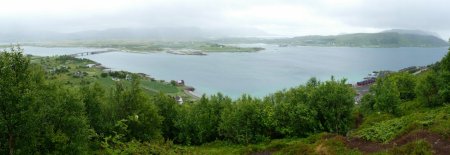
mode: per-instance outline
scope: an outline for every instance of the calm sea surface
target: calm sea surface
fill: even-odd
[[[115,52],[86,56],[84,57],[99,62],[104,66],[117,70],[122,70],[145,73],[157,79],[170,80],[184,80],[187,84],[195,87],[197,94],[210,94],[221,92],[234,98],[238,97],[244,93],[260,97],[279,90],[304,84],[309,78],[316,77],[322,80],[327,80],[333,75],[337,78],[346,78],[351,83],[362,80],[368,73],[377,70],[397,70],[411,66],[427,65],[440,60],[448,52],[447,47],[437,48],[360,48],[338,47],[279,47],[272,45],[257,44],[267,50],[253,53],[210,53],[206,56],[175,55],[164,53],[147,53],[149,54]],[[103,50],[90,48],[56,48],[34,47],[24,47],[25,53],[42,56],[60,55],[73,53]]]

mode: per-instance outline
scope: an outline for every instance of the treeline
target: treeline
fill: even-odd
[[[323,132],[323,131],[343,134],[348,131],[352,121],[351,116],[351,110],[354,104],[353,98],[355,94],[352,88],[345,84],[345,80],[338,81],[333,79],[325,82],[320,82],[312,78],[306,86],[302,86],[285,91],[281,91],[262,99],[254,98],[246,94],[234,101],[220,93],[209,97],[204,96],[197,102],[192,104],[176,105],[169,108],[164,106],[168,103],[160,104],[161,115],[166,118],[175,118],[164,120],[163,131],[167,131],[165,137],[173,140],[178,143],[188,144],[201,144],[217,140],[227,140],[236,143],[246,144],[259,142],[269,140],[273,138],[296,137],[302,137],[312,133]]]
[[[274,93],[261,99],[245,95],[235,100],[219,93],[208,97],[204,95],[197,101],[180,105],[173,98],[163,94],[150,96],[139,87],[139,76],[133,76],[131,84],[120,82],[109,88],[105,88],[98,84],[87,84],[74,89],[61,83],[47,80],[45,71],[37,64],[31,64],[29,58],[23,55],[21,48],[13,48],[0,54],[0,154],[164,154],[173,143],[185,145],[197,145],[219,140],[242,144],[261,142],[276,138],[297,137],[304,137],[314,133],[327,132],[341,134],[346,134],[354,124],[354,90],[343,80],[335,80],[332,76],[331,80],[321,82],[313,78],[304,85]],[[425,76],[422,82],[407,82],[410,75],[381,79],[373,90],[373,95],[364,96],[363,108],[368,112],[383,111],[398,114],[395,103],[413,98],[421,98],[426,105],[435,106],[448,101],[449,86],[448,81],[450,65],[448,54],[441,63],[436,65],[434,71],[426,72],[431,77]],[[437,80],[428,81],[429,78]]]
[[[434,64],[427,70],[416,76],[406,72],[395,73],[383,78],[379,78],[371,88],[369,93],[364,96],[361,101],[361,105],[360,109],[362,113],[368,115],[375,112],[383,112],[397,116],[400,116],[406,113],[410,110],[414,110],[421,106],[431,108],[441,106],[450,103],[450,51],[441,61]]]

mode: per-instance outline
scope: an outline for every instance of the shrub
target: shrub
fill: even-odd
[[[101,72],[101,77],[104,78],[108,76],[108,73],[103,72],[102,74]]]
[[[399,154],[416,155],[432,155],[433,153],[430,144],[423,140],[418,140],[420,141],[415,141],[407,144],[400,147],[396,147],[388,151],[388,154],[399,155]]]
[[[433,130],[440,131],[443,133],[448,133],[447,129],[445,129],[445,121],[447,121],[450,116],[448,107],[431,110],[424,113],[415,113],[401,117],[388,120],[382,121],[378,123],[367,123],[363,124],[359,130],[355,132],[355,136],[360,137],[367,140],[381,142],[388,142],[393,139],[407,132],[415,129],[426,128],[430,128]],[[377,119],[369,121],[372,122],[376,122]],[[443,124],[439,123],[443,121]]]

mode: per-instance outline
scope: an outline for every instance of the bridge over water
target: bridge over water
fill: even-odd
[[[77,57],[90,55],[99,54],[111,52],[115,52],[115,50],[105,50],[101,51],[95,51],[83,52],[71,54],[66,55],[68,56]]]

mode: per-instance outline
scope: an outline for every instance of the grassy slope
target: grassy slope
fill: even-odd
[[[200,146],[190,147],[184,146],[180,147],[185,153],[190,154],[254,154],[268,154],[268,153],[281,155],[288,154],[331,154],[329,153],[338,154],[360,154],[357,150],[346,148],[340,137],[335,137],[334,135],[324,134],[317,134],[311,136],[307,138],[287,139],[279,139],[264,143],[247,145],[246,146],[242,145],[231,144],[224,142],[216,142],[210,143]]]
[[[359,150],[358,147],[363,147],[367,144],[369,150],[373,149],[374,152],[368,152],[371,154],[436,154],[434,146],[428,140],[421,140],[420,136],[416,139],[411,139],[401,143],[402,135],[406,135],[424,131],[439,135],[444,138],[450,139],[450,105],[445,106],[432,109],[422,108],[416,112],[412,112],[404,116],[396,118],[385,114],[374,114],[367,118],[360,127],[351,132],[349,136],[345,137],[337,135],[324,133],[316,134],[310,136],[306,138],[278,139],[264,143],[245,145],[232,144],[227,142],[218,141],[198,146],[176,146],[177,153],[194,154],[280,154],[327,154],[334,155],[347,154],[351,155],[356,154],[368,154],[367,150]],[[358,140],[362,146],[352,146],[352,144],[348,144],[351,139]],[[399,143],[397,145],[391,143]]]
[[[310,36],[305,36],[289,38],[272,39],[252,38],[227,38],[215,40],[216,42],[223,43],[233,44],[240,43],[263,43],[283,45],[296,46],[327,46],[350,47],[376,47],[374,48],[383,47],[444,47],[450,45],[445,41],[440,38],[434,36],[428,35],[401,34],[394,32],[382,32],[380,33],[360,33],[339,35],[329,36],[320,36],[316,35]]]
[[[285,39],[275,40],[274,43],[282,44],[295,45],[318,46],[338,46],[361,47],[439,47],[448,46],[448,43],[441,39],[434,36],[417,35],[409,34],[402,34],[396,33],[387,32],[383,33],[361,33],[351,34],[332,36],[312,36],[298,37],[289,39]]]
[[[107,88],[112,88],[115,82],[111,76],[101,77],[102,69],[98,67],[94,67],[90,68],[86,67],[87,64],[95,64],[95,62],[86,59],[84,60],[79,59],[77,60],[71,60],[61,61],[54,57],[32,57],[31,62],[41,64],[45,70],[49,71],[55,68],[59,68],[65,66],[69,68],[67,72],[60,73],[50,74],[50,79],[54,82],[59,82],[76,87],[81,85],[81,83],[90,83],[97,82]],[[151,80],[150,78],[143,78],[141,81],[141,85],[144,90],[150,94],[155,94],[161,92],[171,95],[175,96],[176,95],[181,96],[186,99],[192,99],[188,94],[184,93],[184,87],[180,86],[174,86],[169,83],[155,80]],[[87,73],[87,75],[80,78],[78,77],[74,77],[73,74],[78,71]],[[126,80],[122,79],[126,85],[130,83],[130,82]]]

